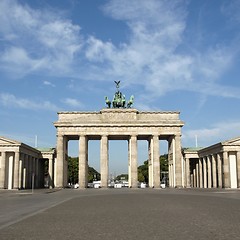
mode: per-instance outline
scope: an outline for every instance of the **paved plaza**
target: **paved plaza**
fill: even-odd
[[[99,239],[103,240],[114,239],[195,239],[240,239],[240,190],[166,189],[89,189],[81,190],[65,189],[63,190],[36,190],[32,195],[32,191],[0,191],[0,239],[58,239]]]

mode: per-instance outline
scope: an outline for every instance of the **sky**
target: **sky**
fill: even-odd
[[[140,111],[180,111],[180,119],[185,122],[182,132],[182,147],[203,147],[240,136],[240,80],[240,43],[240,0],[171,0],[80,0],[0,0],[0,135],[23,142],[34,147],[56,147],[56,130],[53,124],[58,119],[57,111],[99,111],[105,107],[104,96],[113,97],[115,90],[114,80],[120,80],[120,90],[128,99],[132,94],[136,98],[133,107]],[[123,141],[110,141],[110,172],[117,173],[127,171],[127,143]],[[89,141],[89,163],[99,171],[99,142]],[[145,141],[138,144],[139,165],[147,158],[147,147]],[[78,151],[76,142],[69,143],[69,154],[76,157]],[[167,147],[163,142],[162,155]]]

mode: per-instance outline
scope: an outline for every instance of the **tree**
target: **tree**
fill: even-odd
[[[138,181],[141,182],[145,182],[145,178],[142,172],[138,172]]]
[[[119,181],[122,180],[128,180],[128,174],[121,174],[119,175],[114,179]]]
[[[69,157],[68,160],[68,182],[69,182],[73,184],[78,183],[79,179],[78,181],[78,164],[79,166],[78,162],[79,162],[77,157]]]
[[[144,164],[139,166],[138,169],[138,181],[140,182],[144,182],[148,183],[149,182],[148,165],[148,160],[144,161]],[[161,172],[168,172],[168,154],[164,154],[159,157],[160,167]]]
[[[68,157],[68,182],[74,184],[79,182],[78,176],[79,172],[79,158],[77,157]],[[93,180],[100,180],[100,173],[97,171],[92,167],[88,166],[88,182],[93,182]]]
[[[144,182],[148,183],[148,160],[144,161],[144,164],[139,166],[138,169],[138,181],[140,182]]]
[[[160,158],[160,167],[161,171],[166,172],[168,172],[168,154],[163,154],[165,155],[161,155]]]
[[[98,180],[97,181],[101,179],[101,175],[98,173],[100,172],[98,172],[92,167],[88,167],[88,182],[92,183],[94,180]]]

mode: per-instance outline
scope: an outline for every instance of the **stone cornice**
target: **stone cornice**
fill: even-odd
[[[175,112],[165,111],[160,112],[152,111],[140,112],[136,109],[103,109],[99,112],[59,112],[58,115],[59,116],[58,121],[54,122],[54,127],[112,127],[110,126],[117,127],[134,127],[132,126],[141,127],[162,127],[167,126],[182,127],[185,123],[179,119],[179,112]]]
[[[179,123],[174,122],[172,123],[166,122],[162,122],[156,123],[152,122],[140,123],[142,122],[130,123],[124,123],[122,124],[118,122],[112,123],[106,124],[108,123],[83,123],[65,122],[55,122],[54,125],[56,127],[138,127],[136,128],[143,127],[181,127],[185,124],[181,121],[177,122]]]
[[[136,109],[110,109],[106,108],[99,111],[60,111],[56,114],[93,114],[110,113],[128,113],[130,112],[138,114],[180,114],[180,111],[139,111]]]

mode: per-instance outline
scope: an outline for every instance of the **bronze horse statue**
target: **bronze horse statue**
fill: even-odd
[[[119,89],[120,81],[114,81],[116,85],[116,91],[113,98],[112,102],[109,100],[107,96],[105,96],[105,102],[108,108],[111,108],[111,104],[112,106],[112,108],[129,108],[133,105],[134,101],[134,97],[133,95],[131,96],[129,101],[127,103],[126,101],[125,95],[120,92]],[[127,104],[127,107],[126,105]]]
[[[134,101],[134,97],[135,96],[131,95],[130,99],[127,104],[127,108],[129,108],[133,105]]]
[[[105,96],[105,102],[109,109],[110,107],[111,109],[111,101],[109,100],[107,96]]]

